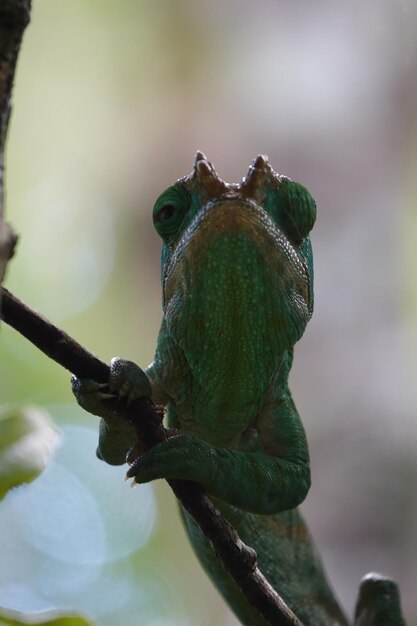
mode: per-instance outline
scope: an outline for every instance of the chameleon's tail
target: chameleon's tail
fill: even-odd
[[[355,612],[355,626],[406,626],[401,609],[399,589],[395,582],[390,579],[380,575],[372,573],[368,575],[362,580]]]

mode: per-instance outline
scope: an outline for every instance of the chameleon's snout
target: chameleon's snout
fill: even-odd
[[[260,304],[265,296],[276,300],[276,309],[280,308],[283,299],[291,302],[290,292],[297,295],[297,302],[304,301],[306,308],[307,319],[310,314],[310,279],[308,270],[299,253],[265,210],[252,199],[232,195],[207,203],[195,217],[177,245],[166,271],[164,283],[164,297],[167,302],[177,290],[180,283],[193,291],[201,289],[205,293],[212,287],[214,293],[219,293],[223,286],[231,285],[232,290],[240,290],[243,304]]]
[[[182,236],[173,253],[165,273],[163,284],[165,315],[173,333],[180,335],[192,344],[195,351],[201,354],[205,349],[209,333],[213,333],[214,339],[228,346],[234,357],[234,362],[243,357],[241,350],[249,350],[248,345],[241,346],[240,336],[257,346],[253,365],[258,368],[260,362],[267,360],[271,367],[276,366],[269,354],[282,353],[286,335],[290,346],[301,337],[310,315],[310,286],[308,269],[297,251],[266,211],[253,200],[232,195],[209,202],[201,209]]]

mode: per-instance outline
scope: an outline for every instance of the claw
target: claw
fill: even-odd
[[[133,488],[137,487],[138,485],[138,484],[135,479],[136,478],[133,478],[130,483],[130,487]],[[125,482],[128,482],[131,478],[126,472],[124,479]]]
[[[106,393],[98,393],[99,397],[104,400],[109,399],[113,399],[118,398],[120,397],[114,394]]]

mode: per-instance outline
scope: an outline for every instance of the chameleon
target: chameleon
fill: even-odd
[[[192,172],[161,193],[153,208],[153,223],[162,240],[161,282],[163,315],[154,360],[145,370],[128,360],[113,358],[107,394],[95,381],[73,379],[73,391],[80,406],[101,417],[97,457],[113,465],[129,462],[128,475],[140,484],[161,478],[191,480],[201,484],[226,519],[235,527],[243,541],[255,549],[261,571],[305,626],[347,626],[347,620],[329,584],[314,542],[298,508],[308,493],[311,484],[308,446],[305,432],[287,384],[296,342],[300,339],[313,312],[313,260],[309,235],[316,218],[316,204],[306,187],[276,172],[262,154],[251,163],[247,174],[238,185],[224,182],[204,155],[198,151]],[[181,509],[186,531],[200,562],[241,623],[246,626],[263,626],[264,622],[216,558],[213,549],[192,518]],[[104,401],[109,392],[129,401],[146,396],[166,408],[170,437],[145,452],[137,451],[134,428]],[[397,585],[383,576],[371,574],[362,581],[355,617],[355,626],[404,626]]]

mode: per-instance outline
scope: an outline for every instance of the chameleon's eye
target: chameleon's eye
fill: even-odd
[[[298,245],[303,241],[313,227],[316,217],[316,204],[310,193],[305,187],[298,183],[287,179],[283,179],[277,191],[276,202],[272,216],[276,222],[292,242]]]
[[[162,206],[154,217],[155,222],[160,223],[164,221],[169,220],[173,217],[174,217],[176,211],[176,207],[171,204],[167,204]]]
[[[185,216],[191,204],[191,200],[189,192],[181,183],[178,183],[167,189],[158,199],[155,204],[153,211],[153,217],[154,225],[157,231],[162,238],[167,241],[171,241],[176,237],[180,230]]]

